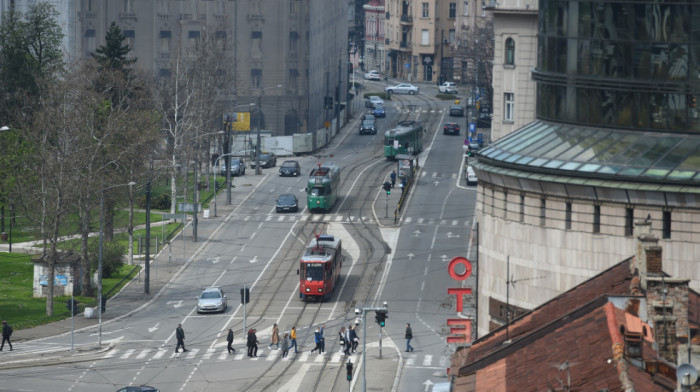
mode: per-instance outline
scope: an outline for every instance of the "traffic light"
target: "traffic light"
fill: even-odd
[[[695,95],[689,95],[688,98],[688,103],[690,108],[695,109],[696,107],[696,99]]]
[[[388,196],[391,192],[391,183],[387,181],[383,183],[383,188],[386,192],[386,193]]]
[[[375,311],[375,320],[380,327],[385,327],[385,321],[387,317],[387,315],[386,311]]]
[[[347,380],[352,382],[353,363],[349,360],[346,365],[347,375]]]
[[[106,312],[106,304],[107,300],[106,296],[103,295],[101,298],[101,312],[104,313]]]
[[[245,304],[249,303],[250,292],[249,288],[244,288],[246,289],[241,288],[240,290],[241,298],[241,304]]]
[[[324,108],[327,109],[332,109],[333,107],[333,97],[331,96],[325,96],[324,99]]]

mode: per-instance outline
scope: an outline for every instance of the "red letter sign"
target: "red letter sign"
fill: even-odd
[[[452,294],[456,295],[456,308],[457,312],[462,312],[463,306],[463,295],[468,295],[472,293],[471,288],[448,288],[447,292],[449,293],[447,294]]]
[[[469,343],[471,340],[471,319],[447,319],[447,326],[456,326],[450,328],[450,334],[459,336],[447,336],[447,343]]]
[[[453,279],[458,280],[458,281],[467,279],[471,274],[472,270],[472,266],[468,259],[461,257],[456,257],[451,259],[448,266],[448,271],[450,275]],[[465,272],[462,274],[457,273],[455,270],[456,265],[463,264],[465,268]]]

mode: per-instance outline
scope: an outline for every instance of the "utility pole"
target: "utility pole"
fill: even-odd
[[[151,196],[151,177],[153,165],[153,161],[151,159],[150,161],[149,177],[148,179],[146,193],[146,223],[145,254],[145,262],[144,266],[145,270],[144,289],[145,294],[150,294],[150,230],[151,222],[150,218]]]
[[[225,146],[224,152],[225,156],[226,178],[226,204],[231,206],[231,161],[230,157],[231,145],[231,126],[230,115],[226,114],[225,128],[224,137],[226,138],[224,146]],[[216,195],[216,189],[215,192]]]

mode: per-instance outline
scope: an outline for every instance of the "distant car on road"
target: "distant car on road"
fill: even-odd
[[[475,172],[471,166],[467,166],[465,170],[465,174],[466,182],[467,185],[475,185],[479,182],[477,176]]]
[[[439,86],[439,93],[457,94],[458,90],[456,84],[453,82],[444,82],[443,84]]]
[[[381,75],[378,71],[374,70],[370,70],[370,71],[364,74],[364,78],[368,80],[381,80]]]
[[[359,133],[360,135],[367,134],[377,134],[376,120],[374,116],[372,115],[365,115],[365,116],[362,121],[359,129]]]
[[[460,125],[457,123],[451,122],[449,122],[444,124],[443,133],[445,135],[449,134],[454,135],[459,135],[460,133]]]
[[[227,299],[223,291],[220,287],[212,287],[204,290],[197,299],[198,300],[197,307],[197,313],[214,312],[224,312],[227,308]]]
[[[117,390],[117,392],[159,392],[159,390],[155,388],[149,386],[143,385],[139,386],[130,386]]]
[[[375,117],[382,117],[382,118],[386,117],[386,113],[384,105],[379,104],[375,104],[374,108],[372,111],[372,112]]]
[[[279,170],[279,176],[299,176],[301,172],[300,164],[296,161],[292,160],[288,160],[283,162]]]
[[[245,175],[245,162],[243,158],[230,158],[230,162],[231,176]],[[222,166],[221,173],[224,177],[226,174],[225,161]]]
[[[377,96],[371,95],[373,96],[368,96],[365,100],[365,107],[370,108],[374,109],[375,105],[381,104],[379,105],[384,105],[384,100],[378,96]]]
[[[298,200],[295,195],[291,194],[283,194],[278,197],[276,204],[276,212],[298,212]]]
[[[419,93],[419,88],[411,84],[406,83],[402,83],[397,85],[388,87],[385,88],[385,92],[392,94],[395,93],[400,93],[413,95]]]
[[[463,117],[464,115],[464,107],[463,107],[459,104],[455,104],[451,106],[450,105],[449,114],[452,117]]]
[[[270,152],[264,152],[260,154],[259,159],[261,168],[275,167],[276,165],[276,157],[274,153]],[[255,168],[257,159],[254,158],[251,163],[251,168]]]

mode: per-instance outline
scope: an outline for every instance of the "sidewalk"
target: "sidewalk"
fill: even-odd
[[[128,316],[147,306],[161,295],[171,280],[177,276],[199,251],[201,245],[208,239],[231,212],[240,204],[257,188],[264,176],[248,175],[236,179],[235,187],[231,189],[231,205],[226,205],[226,191],[220,192],[217,197],[217,216],[213,217],[213,210],[210,211],[210,218],[204,219],[202,213],[198,217],[198,242],[193,242],[191,219],[186,225],[186,229],[174,238],[172,246],[177,250],[177,257],[173,254],[170,265],[168,247],[164,248],[159,254],[152,256],[150,265],[149,294],[145,294],[143,270],[118,293],[107,301],[106,312],[101,316],[103,325]],[[33,366],[43,363],[65,363],[95,359],[111,346],[104,343],[100,346],[81,346],[80,350],[59,349],[39,355],[32,353],[23,352],[22,347],[24,342],[71,333],[71,318],[27,329],[15,330],[12,337],[14,351],[2,351],[0,369],[5,369],[24,366]],[[82,314],[74,316],[74,331],[98,327],[98,316],[88,319]],[[31,243],[12,244],[13,252],[36,252]],[[7,245],[0,247],[0,251],[7,251]],[[185,245],[183,254],[183,232],[185,233]],[[53,306],[64,306],[58,302]]]

